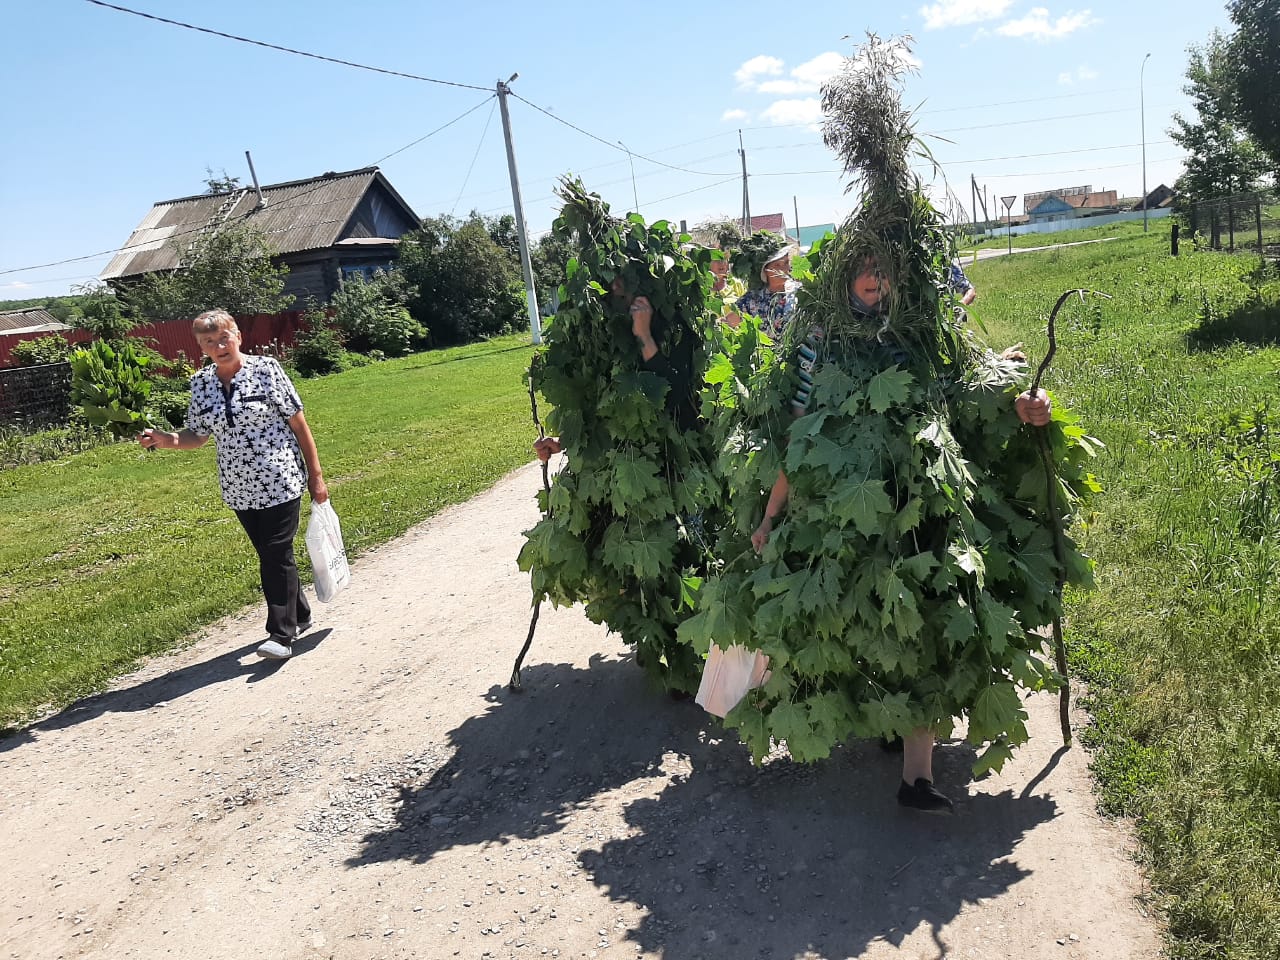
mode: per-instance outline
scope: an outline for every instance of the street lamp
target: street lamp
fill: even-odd
[[[1142,196],[1144,233],[1148,231],[1148,213],[1146,167],[1145,142],[1145,112],[1144,103],[1143,80],[1145,65],[1151,54],[1147,53],[1144,58],[1140,70],[1140,116],[1142,147],[1142,184],[1143,198]]]
[[[618,143],[627,153],[630,165],[631,175],[633,190],[634,211],[638,213],[639,209],[638,196],[636,190],[636,186],[634,170],[634,164],[632,154],[623,142],[619,139]]]

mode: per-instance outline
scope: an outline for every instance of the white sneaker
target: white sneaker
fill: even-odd
[[[290,646],[273,639],[269,639],[263,643],[256,649],[259,656],[265,659],[281,660],[290,658],[292,655],[292,650]]]
[[[309,620],[297,625],[296,633],[296,637],[300,637],[311,631],[314,627],[313,621]]]

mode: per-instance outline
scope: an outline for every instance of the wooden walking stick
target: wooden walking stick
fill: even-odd
[[[1055,585],[1055,595],[1059,603],[1059,613],[1053,618],[1052,631],[1056,667],[1063,680],[1059,701],[1060,722],[1064,746],[1070,746],[1072,741],[1069,713],[1070,693],[1067,658],[1062,632],[1061,603],[1066,577],[1066,549],[1057,498],[1058,477],[1044,432],[1038,429],[1035,434],[1046,475],[1048,508],[1050,513],[1055,558],[1058,567]],[[1064,304],[1075,294],[1083,304],[1086,294],[1111,299],[1110,295],[1092,290],[1078,288],[1063,292],[1049,315],[1047,330],[1049,348],[1038,369],[1030,389],[1030,394],[1033,398],[1057,350],[1055,323],[1057,314]]]
[[[531,646],[539,617],[542,599],[540,595],[535,600],[526,639],[515,661],[508,688],[513,692],[522,692],[521,667],[524,659]],[[529,393],[531,404],[532,419],[538,431],[539,441],[546,438],[545,430],[538,414],[534,382],[534,372],[531,367],[529,378]],[[550,489],[548,461],[541,461],[541,473],[544,489],[549,499]],[[548,499],[547,516],[551,515],[551,507]]]

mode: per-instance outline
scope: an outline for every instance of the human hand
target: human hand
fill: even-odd
[[[558,439],[553,437],[546,437],[538,440],[532,445],[537,459],[543,463],[547,463],[552,455],[560,453],[563,449]]]
[[[1051,402],[1046,392],[1042,389],[1036,389],[1034,397],[1029,391],[1025,391],[1015,399],[1015,409],[1020,420],[1024,423],[1036,426],[1045,426],[1050,422],[1052,414]]]
[[[1000,355],[1001,359],[1014,361],[1024,363],[1028,362],[1026,356],[1022,349],[1022,343],[1020,342],[1003,350]]]
[[[177,448],[179,439],[177,434],[148,428],[137,436],[138,443],[145,449],[153,450],[163,446]]]
[[[970,286],[962,296],[960,301],[962,305],[966,306],[970,305],[975,301],[977,296],[976,287]]]
[[[308,490],[313,503],[325,503],[329,498],[327,486],[322,476],[308,476]]]
[[[751,542],[754,549],[757,554],[761,553],[767,543],[772,530],[772,519],[766,515],[760,524],[751,536]]]
[[[643,341],[651,338],[651,327],[653,311],[650,301],[644,296],[636,296],[629,308],[632,321],[633,335]]]

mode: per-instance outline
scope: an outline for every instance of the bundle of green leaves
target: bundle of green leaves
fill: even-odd
[[[152,387],[147,371],[152,364],[151,358],[138,352],[129,341],[113,344],[97,339],[87,346],[74,351],[70,358],[72,373],[70,401],[82,408],[86,421],[93,426],[105,427],[117,438],[126,437],[152,424],[147,412],[147,406]]]
[[[553,228],[557,237],[571,242],[577,255],[568,261],[559,312],[546,330],[546,342],[529,367],[532,383],[551,406],[544,420],[563,445],[566,461],[541,503],[545,517],[528,532],[518,560],[522,569],[531,572],[534,595],[561,605],[582,602],[591,620],[604,623],[635,647],[640,664],[671,691],[691,692],[697,688],[702,659],[675,638],[677,625],[692,612],[692,598],[710,561],[707,529],[713,526],[721,498],[713,469],[710,433],[699,429],[682,430],[674,410],[690,398],[675,396],[668,378],[644,367],[628,310],[630,296],[646,296],[654,307],[653,335],[666,362],[687,372],[690,380],[673,388],[687,391],[703,382],[709,338],[716,334],[709,306],[708,250],[693,248],[663,220],[647,225],[637,213],[616,220],[598,195],[588,193],[578,180],[565,180],[558,191],[565,204]],[[611,292],[619,277],[626,296]]]
[[[835,117],[827,131],[853,171],[861,171],[863,204],[830,241],[812,252],[798,311],[781,348],[773,349],[750,322],[729,337],[707,373],[722,450],[719,463],[735,510],[717,551],[723,565],[701,590],[698,613],[680,628],[680,637],[700,651],[736,642],[766,652],[772,676],[727,716],[759,760],[779,740],[798,761],[816,760],[847,738],[905,735],[924,727],[949,735],[955,716],[968,715],[968,740],[985,747],[974,770],[998,769],[1028,735],[1018,689],[1044,689],[1060,683],[1036,631],[1061,613],[1056,581],[1088,585],[1092,565],[1066,536],[1063,564],[1055,558],[1050,489],[1063,523],[1070,523],[1097,484],[1086,468],[1099,446],[1060,408],[1047,428],[1026,427],[1015,414],[1014,401],[1029,379],[1025,364],[996,357],[958,324],[945,292],[950,249],[944,224],[906,164],[905,151],[914,141],[893,84],[905,63],[900,46],[871,38],[823,95]],[[870,254],[876,257],[890,284],[887,310],[877,315],[851,309],[847,285]],[[789,480],[789,500],[758,560],[749,541],[779,468]],[[801,382],[797,348],[804,337],[817,353],[810,403],[798,417],[789,408]],[[1045,429],[1056,477],[1051,483],[1037,451],[1036,429]]]

